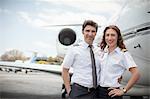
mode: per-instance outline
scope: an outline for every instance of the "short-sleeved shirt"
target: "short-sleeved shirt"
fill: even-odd
[[[108,53],[108,48],[106,51],[105,49],[101,58],[101,64],[100,83],[99,81],[100,86],[105,87],[119,87],[121,86],[118,81],[118,77],[119,79],[123,74],[125,71],[126,70],[127,70],[132,67],[137,67],[137,66],[134,61],[132,57],[128,51],[124,52],[118,47],[113,51],[114,52]]]
[[[75,46],[69,49],[68,53],[66,55],[62,64],[63,68],[65,68],[69,69],[71,66],[73,69],[73,74],[71,79],[71,83],[77,83],[85,87],[91,88],[92,86],[93,88],[92,72],[92,68],[90,52],[90,48],[88,47],[89,45],[85,42],[83,42],[78,45],[80,46]],[[97,76],[97,81],[99,81],[100,67],[100,59],[98,47],[94,46],[92,46],[95,57],[96,66]]]

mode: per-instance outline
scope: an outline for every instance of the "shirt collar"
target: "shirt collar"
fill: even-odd
[[[83,40],[82,45],[85,49],[89,47],[89,44],[84,41]],[[94,47],[94,45],[91,46]]]
[[[121,49],[118,47],[116,47],[113,52],[115,52],[119,53]],[[108,53],[108,46],[106,46],[106,49],[105,47],[104,52]]]
[[[116,47],[114,51],[118,53],[119,53],[121,49],[118,47],[117,48]]]

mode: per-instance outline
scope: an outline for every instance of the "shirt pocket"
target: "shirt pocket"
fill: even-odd
[[[111,69],[109,69],[113,72],[117,72],[123,69],[123,63],[121,57],[112,57],[111,62],[110,60],[110,64],[112,64],[111,68],[110,66]]]

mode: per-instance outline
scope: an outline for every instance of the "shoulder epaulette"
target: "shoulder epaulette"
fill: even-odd
[[[121,51],[125,52],[129,51],[127,49],[122,49]]]

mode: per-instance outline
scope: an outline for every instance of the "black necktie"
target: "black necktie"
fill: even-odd
[[[92,66],[92,71],[93,83],[93,87],[96,88],[97,86],[97,80],[96,67],[94,55],[92,48],[92,45],[89,45],[91,58]]]

